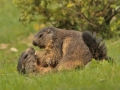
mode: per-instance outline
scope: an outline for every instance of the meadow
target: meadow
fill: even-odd
[[[85,68],[77,70],[65,71],[56,73],[52,73],[45,75],[42,76],[38,75],[20,75],[17,71],[17,69],[16,69],[19,56],[24,50],[30,46],[32,46],[32,37],[37,31],[34,23],[31,24],[26,27],[22,25],[19,21],[19,16],[20,12],[18,10],[12,2],[12,0],[0,0],[0,90],[119,90],[120,88],[120,38],[113,38],[108,40],[104,40],[106,43],[107,48],[108,46],[108,56],[112,57],[114,59],[113,63],[105,61],[99,63],[94,60],[85,67]],[[38,50],[38,48],[34,47],[34,48]]]

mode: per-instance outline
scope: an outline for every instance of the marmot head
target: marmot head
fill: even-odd
[[[36,71],[37,67],[37,56],[35,54],[35,50],[34,49],[30,47],[31,48],[29,48],[23,52],[20,56],[19,61],[18,59],[17,71],[20,73],[26,74],[33,73]]]
[[[34,46],[37,46],[41,48],[45,48],[50,41],[51,40],[53,40],[55,36],[54,37],[55,33],[54,28],[45,28],[41,30],[34,36],[33,43]]]

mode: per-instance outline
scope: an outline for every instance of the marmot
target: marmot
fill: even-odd
[[[54,67],[52,63],[57,61],[57,59],[55,56],[54,52],[53,54],[52,45],[52,41],[50,41],[47,46],[45,50],[45,52],[40,53],[36,51],[36,53],[34,49],[34,48],[31,47],[25,50],[20,56],[18,61],[17,70],[19,73],[28,74],[32,73],[36,74],[34,73],[44,74],[46,73],[55,71],[56,70],[52,67]],[[56,60],[56,61],[52,61],[55,60]]]
[[[37,57],[35,55],[35,50],[33,48],[29,48],[25,50],[20,56],[18,61],[17,70],[19,73],[27,74],[28,73],[32,73],[36,72],[37,66]]]
[[[107,50],[105,45],[102,41],[102,40],[95,38],[97,37],[93,35],[89,32],[87,31],[82,32],[71,30],[64,30],[56,28],[50,27],[46,28],[44,28],[37,33],[34,37],[33,44],[35,46],[37,46],[41,48],[46,48],[46,47],[50,40],[54,41],[53,42],[53,49],[54,51],[54,47],[58,49],[59,49],[59,54],[61,54],[61,58],[58,60],[57,61],[58,65],[57,63],[56,67],[59,70],[67,70],[83,66],[85,65],[93,59],[91,58],[99,59],[97,60],[102,60],[106,58],[107,56]],[[56,57],[58,56],[58,53],[55,53]]]

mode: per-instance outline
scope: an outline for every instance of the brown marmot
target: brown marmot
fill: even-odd
[[[44,74],[46,73],[55,71],[55,67],[54,69],[53,66],[51,68],[52,62],[53,60],[51,59],[56,57],[54,57],[55,55],[49,51],[52,51],[52,45],[51,47],[52,43],[52,42],[51,40],[49,44],[48,42],[48,45],[45,50],[45,52],[41,52],[43,53],[36,51],[35,53],[35,50],[31,47],[25,50],[20,56],[18,61],[17,70],[19,73],[28,74],[34,73],[35,74],[39,73],[40,74]],[[53,59],[55,60],[57,61],[57,59]]]
[[[25,50],[20,56],[18,61],[17,70],[19,73],[23,73],[24,74],[36,72],[37,66],[37,57],[35,55],[35,50],[33,48],[29,48]]]
[[[61,58],[57,60],[57,64],[55,64],[57,69],[60,70],[67,70],[83,66],[85,65],[93,59],[91,58],[94,58],[98,60],[102,60],[106,58],[107,56],[107,50],[105,45],[102,41],[101,39],[97,39],[96,36],[97,35],[92,35],[90,32],[86,31],[82,32],[71,30],[64,30],[56,28],[50,27],[46,28],[44,28],[41,30],[34,36],[33,45],[37,46],[41,48],[46,48],[46,47],[50,40],[52,40],[53,45],[52,49],[54,50],[54,47],[58,49],[58,53],[55,54],[57,58],[59,53],[61,56]],[[54,61],[54,58],[53,59]]]

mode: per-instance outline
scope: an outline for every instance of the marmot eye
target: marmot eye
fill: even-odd
[[[39,37],[40,38],[44,35],[42,34],[40,34]]]
[[[27,53],[24,57],[25,60],[28,56],[28,55]]]

